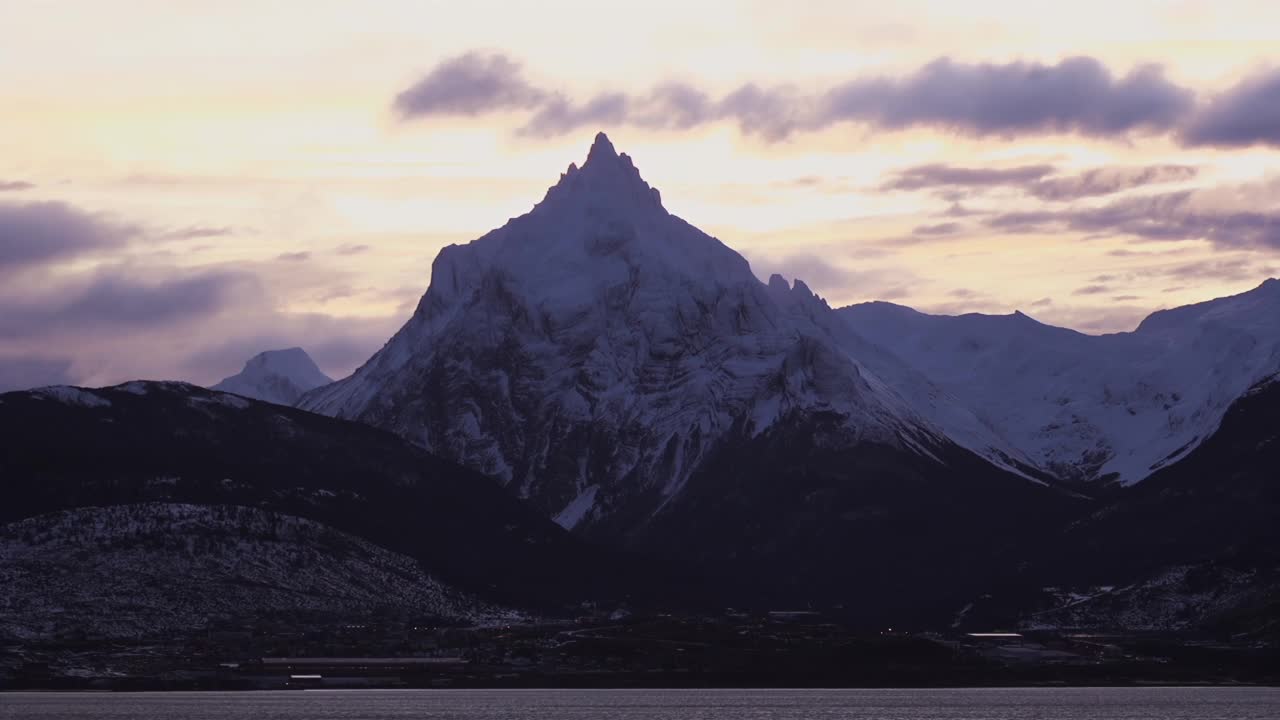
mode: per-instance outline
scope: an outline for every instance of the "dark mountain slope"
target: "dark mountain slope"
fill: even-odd
[[[0,523],[72,508],[156,501],[249,506],[310,519],[418,560],[436,578],[494,600],[521,605],[550,605],[625,594],[632,583],[644,587],[643,574],[622,567],[619,558],[587,546],[526,508],[488,478],[441,459],[378,429],[177,383],[138,382],[97,390],[61,387],[0,395]]]
[[[1158,471],[1138,485],[1126,489],[1025,551],[1029,560],[1009,583],[1010,594],[971,614],[971,618],[1008,618],[1008,612],[1020,612],[1025,623],[1036,625],[1147,629],[1195,629],[1280,636],[1280,383],[1274,377],[1255,386],[1229,407],[1218,430],[1181,460]]]
[[[1029,483],[1023,477],[996,472],[982,459],[955,445],[932,446],[930,457],[905,453],[893,446],[848,443],[841,417],[814,414],[787,419],[759,437],[741,436],[721,448],[691,480],[685,492],[659,513],[650,526],[633,540],[635,546],[694,564],[737,596],[776,606],[820,609],[842,615],[859,626],[874,627],[943,627],[968,599],[992,589],[1023,556],[1025,548],[1087,509],[1088,502],[1053,488]]]

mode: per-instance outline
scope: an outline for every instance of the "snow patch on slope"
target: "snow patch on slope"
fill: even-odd
[[[89,390],[71,386],[49,386],[31,391],[34,396],[57,401],[65,404],[91,408],[110,407],[110,401]]]
[[[553,518],[556,523],[567,530],[571,530],[579,524],[595,507],[595,498],[599,487],[595,484],[586,488]]]

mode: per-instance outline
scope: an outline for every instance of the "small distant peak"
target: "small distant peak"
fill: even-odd
[[[306,352],[300,346],[280,349],[263,351],[252,357],[249,362],[250,364],[259,363],[265,363],[272,360],[282,359],[291,359],[295,360],[306,358],[309,362],[310,359]]]
[[[768,285],[771,289],[784,291],[789,290],[789,286],[784,277],[779,274],[775,273],[769,276]]]
[[[816,295],[801,279],[795,279],[793,285],[793,290],[800,293],[805,296],[812,297]]]
[[[1280,289],[1280,281],[1276,278],[1267,278],[1260,286],[1260,288]]]
[[[599,132],[596,136],[589,152],[586,164],[590,164],[593,160],[597,160],[606,158],[615,160],[619,157],[612,143],[604,132]]]

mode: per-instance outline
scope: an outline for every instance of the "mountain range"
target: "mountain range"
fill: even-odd
[[[330,383],[301,349],[262,353],[212,390],[174,383],[132,383],[102,390],[60,387],[0,396],[0,428],[13,442],[0,453],[6,496],[3,565],[39,552],[12,539],[27,536],[61,544],[74,524],[117,527],[116,506],[150,532],[167,518],[264,553],[264,524],[292,523],[294,543],[366,542],[378,548],[380,569],[408,560],[420,570],[396,597],[451,597],[435,605],[457,615],[491,617],[513,608],[561,608],[585,600],[836,608],[865,623],[1207,626],[1229,622],[1259,632],[1277,599],[1275,455],[1280,428],[1280,283],[1272,279],[1246,294],[1152,314],[1133,332],[1091,337],[1016,315],[934,316],[884,302],[833,309],[799,280],[758,279],[742,255],[669,212],[629,158],[599,134],[582,166],[571,165],[534,208],[470,243],[445,247],[432,264],[430,284],[407,323],[353,375]],[[357,572],[320,551],[297,550],[341,597],[359,597]],[[1212,598],[1186,580],[1189,575],[1232,579]],[[268,515],[225,520],[225,508],[246,506]]]
[[[1270,279],[1248,293],[1153,313],[1132,332],[1093,336],[1040,323],[1021,313],[1005,316],[972,315],[934,316],[889,303],[867,303],[839,309],[840,316],[861,336],[893,352],[976,411],[1038,467],[1067,481],[1131,485],[1186,454],[1215,431],[1229,405],[1280,366],[1280,281]]]

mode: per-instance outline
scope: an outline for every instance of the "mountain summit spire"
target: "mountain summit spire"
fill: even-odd
[[[618,153],[605,132],[598,132],[582,166],[571,164],[555,186],[549,189],[545,200],[570,197],[589,198],[587,202],[599,208],[620,209],[624,207],[643,208],[647,211],[656,208],[664,213],[659,192],[644,181],[632,160],[626,153]]]
[[[606,158],[615,159],[618,157],[617,153],[612,143],[604,132],[598,132],[589,151],[588,157],[586,162],[590,164],[593,160]]]

